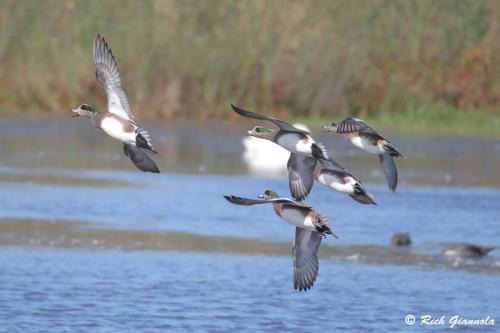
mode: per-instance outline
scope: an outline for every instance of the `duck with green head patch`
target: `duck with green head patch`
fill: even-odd
[[[398,172],[393,157],[404,157],[391,142],[382,136],[376,131],[365,123],[363,120],[351,117],[348,117],[338,124],[334,122],[331,125],[323,126],[323,130],[327,132],[332,132],[341,134],[350,142],[354,145],[370,153],[378,155],[385,174],[389,189],[395,192],[398,181]]]
[[[154,161],[148,156],[147,152],[157,153],[152,146],[149,134],[144,130],[137,126],[136,120],[132,114],[127,97],[121,85],[121,80],[117,65],[111,50],[108,46],[104,38],[97,34],[94,41],[93,48],[93,57],[96,68],[96,78],[104,89],[107,97],[107,112],[100,111],[92,105],[86,104],[82,104],[77,108],[72,110],[74,117],[81,117],[88,118],[97,127],[113,138],[124,143],[124,152],[140,170],[148,172],[160,173]]]
[[[327,151],[323,144],[317,142],[311,137],[309,132],[297,128],[288,123],[275,118],[262,115],[252,112],[244,110],[231,104],[234,112],[244,117],[268,121],[275,125],[280,129],[274,130],[261,126],[257,126],[246,133],[257,138],[268,140],[273,142],[293,153],[296,153],[320,159],[327,159],[328,155]]]
[[[234,204],[248,206],[258,204],[272,204],[275,212],[281,218],[290,224],[296,227],[295,237],[295,241],[293,249],[293,263],[294,269],[293,280],[295,289],[304,290],[310,289],[313,285],[316,279],[318,272],[318,259],[317,254],[322,238],[328,234],[337,237],[333,230],[328,223],[327,217],[316,212],[312,207],[304,205],[291,199],[279,197],[275,191],[268,189],[257,199],[252,199],[233,196],[224,196],[226,200]]]

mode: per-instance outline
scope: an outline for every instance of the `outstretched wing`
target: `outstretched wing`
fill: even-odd
[[[382,163],[384,173],[386,178],[389,189],[395,193],[398,181],[398,173],[394,159],[389,153],[384,153],[386,154],[378,154],[379,158],[381,165]]]
[[[344,134],[359,132],[358,133],[374,134],[378,134],[374,129],[369,126],[363,121],[359,119],[350,117],[346,117],[338,126],[337,129],[337,133]]]
[[[348,173],[348,171],[336,161],[332,158],[331,158],[327,160],[323,159],[319,160],[319,161],[324,169],[328,169],[335,170],[339,172],[343,172]]]
[[[303,208],[312,208],[287,198],[264,199],[256,199],[244,198],[232,195],[227,196],[225,194],[224,198],[228,201],[234,204],[241,205],[249,206],[258,204],[273,203],[281,203],[290,205]]]
[[[124,144],[124,152],[126,156],[128,156],[137,168],[145,172],[160,173],[159,169],[153,160],[148,156],[146,152],[139,148],[133,145]]]
[[[313,174],[317,161],[315,158],[306,156],[306,155],[295,153],[291,153],[287,164],[289,180],[289,186],[291,194],[296,200],[300,201],[306,198],[310,192],[313,186],[314,182]]]
[[[256,119],[269,121],[276,125],[282,130],[289,132],[293,132],[307,135],[311,134],[309,132],[299,129],[286,122],[272,117],[262,115],[242,109],[232,104],[231,105],[234,111],[238,114],[244,117]]]
[[[270,203],[272,202],[267,200],[261,199],[252,199],[239,197],[231,195],[229,196],[224,196],[225,199],[230,202],[234,204],[240,205],[251,206],[249,205],[261,204]]]
[[[111,50],[108,46],[106,40],[98,34],[97,34],[94,41],[93,48],[93,57],[96,70],[96,78],[104,89],[107,97],[108,111],[125,119],[134,124],[135,124],[135,119],[131,112],[127,97],[121,86],[121,80],[117,65]]]
[[[294,272],[293,276],[294,284],[294,288],[301,291],[310,289],[313,285],[317,276],[319,267],[317,254],[322,238],[321,234],[315,231],[296,227],[295,243],[293,249],[293,260]]]

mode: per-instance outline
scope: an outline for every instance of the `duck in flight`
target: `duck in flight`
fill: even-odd
[[[244,117],[267,121],[271,122],[280,129],[274,130],[261,126],[254,127],[248,134],[257,138],[269,140],[277,144],[293,153],[297,153],[320,159],[328,159],[328,154],[326,148],[320,143],[315,142],[307,131],[301,130],[284,121],[271,117],[244,110],[231,104],[233,111]]]
[[[113,138],[122,142],[125,155],[129,157],[136,167],[143,171],[156,173],[160,172],[154,161],[148,156],[147,152],[157,154],[153,147],[148,133],[143,129],[139,128],[131,111],[126,94],[121,86],[121,80],[117,65],[111,50],[108,46],[104,38],[97,34],[94,41],[93,48],[93,58],[96,69],[95,75],[98,81],[104,89],[107,97],[107,112],[98,111],[94,106],[87,104],[82,104],[77,108],[72,110],[74,117],[80,116],[89,119],[97,127]]]
[[[293,278],[294,288],[303,291],[310,289],[313,285],[316,279],[318,272],[318,258],[317,254],[322,238],[328,234],[337,237],[332,228],[329,226],[327,217],[316,212],[313,208],[287,198],[282,198],[272,190],[268,189],[257,199],[251,199],[234,196],[224,196],[226,200],[234,204],[248,206],[259,204],[272,204],[275,212],[281,218],[290,224],[296,227],[295,240],[292,253],[294,271]]]
[[[354,200],[363,204],[372,204],[376,205],[373,195],[366,192],[360,181],[355,178],[352,174],[331,158],[327,160],[322,159],[318,159],[295,153],[291,153],[287,164],[289,180],[289,186],[291,194],[296,200],[301,201],[307,197],[311,190],[315,180],[324,185],[339,192],[347,194]]]
[[[337,125],[334,121],[331,125],[323,126],[324,131],[328,132],[332,132],[345,135],[343,136],[354,145],[370,153],[377,154],[382,165],[389,189],[395,192],[398,181],[398,172],[393,157],[404,157],[390,141],[386,139],[363,121],[356,118],[348,117]]]

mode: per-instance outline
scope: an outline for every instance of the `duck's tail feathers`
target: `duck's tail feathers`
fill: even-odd
[[[317,159],[329,160],[328,154],[328,152],[325,146],[321,143],[313,143],[311,147],[312,152],[312,156]]]
[[[389,189],[393,192],[397,191],[396,190],[397,185],[398,181],[398,173],[395,162],[393,156],[392,157],[390,153],[386,153],[384,154],[380,154],[379,157],[380,163],[382,164],[384,173],[386,178]]]
[[[336,238],[338,238],[338,237],[335,232],[331,227],[328,222],[328,218],[326,215],[318,214],[317,218],[318,222],[316,228],[318,232],[325,236],[325,235],[329,234]]]
[[[150,136],[148,132],[146,130],[142,129],[138,129],[137,131],[136,138],[136,145],[137,147],[146,149],[152,151],[153,153],[158,154],[158,152],[154,149],[152,145]]]
[[[397,149],[392,143],[388,142],[385,145],[384,143],[384,147],[386,151],[386,153],[387,153],[394,157],[401,157],[406,158],[402,153],[397,150]]]
[[[362,194],[350,194],[350,197],[354,200],[362,204],[370,204],[377,205],[377,204],[373,195],[369,193],[366,193]]]

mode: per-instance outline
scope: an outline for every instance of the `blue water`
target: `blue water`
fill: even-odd
[[[305,202],[327,217],[340,238],[327,238],[321,244],[319,276],[311,290],[302,293],[293,289],[291,251],[295,229],[279,219],[268,205],[245,207],[231,205],[222,196],[230,194],[254,198],[267,187],[288,196],[286,179],[258,177],[247,170],[241,158],[240,127],[225,124],[226,133],[184,124],[181,136],[187,144],[182,150],[177,143],[169,143],[173,135],[170,131],[159,146],[162,175],[139,173],[120,154],[119,146],[83,126],[83,133],[69,137],[65,143],[53,141],[53,129],[65,121],[46,119],[38,121],[32,134],[30,124],[16,118],[0,124],[9,134],[0,144],[0,151],[5,157],[0,166],[0,332],[236,332],[403,332],[454,331],[447,322],[453,314],[469,319],[493,318],[500,322],[500,255],[498,249],[481,259],[460,260],[444,258],[440,252],[446,247],[459,242],[500,247],[500,188],[498,184],[498,156],[479,151],[478,147],[498,148],[498,142],[460,139],[465,151],[461,156],[453,139],[431,146],[428,138],[401,139],[406,153],[413,157],[400,163],[401,183],[395,195],[388,191],[373,160],[361,160],[341,143],[335,154],[341,160],[362,173],[365,187],[375,195],[378,206],[360,205],[349,198],[317,184]],[[388,244],[394,232],[409,232],[414,242],[409,249],[396,249]],[[427,314],[437,318],[445,316],[445,324],[433,327],[420,326],[420,316]],[[459,331],[500,332],[499,323],[494,326],[462,326]],[[410,327],[404,323],[407,314],[414,314],[418,321]],[[27,145],[20,133],[35,137],[33,145]],[[80,125],[69,124],[68,134],[79,133]],[[428,157],[421,150],[430,146]]]
[[[293,292],[290,287],[290,259],[285,257],[272,257],[168,252],[74,251],[15,249],[2,249],[0,259],[2,270],[0,297],[0,321],[3,330],[10,332],[59,331],[126,332],[148,331],[229,332],[239,331],[252,332],[317,332],[342,330],[351,332],[420,331],[418,325],[412,329],[404,324],[406,314],[442,316],[462,315],[471,318],[481,318],[488,315],[498,318],[500,292],[498,286],[498,276],[444,271],[431,271],[414,268],[354,264],[325,260],[321,262],[320,283],[307,293]],[[498,330],[480,327],[477,332],[493,332]]]

